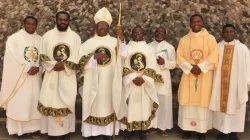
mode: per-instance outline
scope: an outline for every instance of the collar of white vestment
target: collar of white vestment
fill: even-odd
[[[157,42],[155,39],[153,42],[158,45],[159,45],[163,44],[167,41],[163,40],[161,42]]]
[[[235,45],[241,42],[238,41],[240,40],[235,39],[234,40],[230,42],[226,42],[225,40],[221,41],[224,43],[222,44],[229,45]]]
[[[35,35],[37,35],[37,34],[36,30],[33,34],[31,34],[25,31],[25,29],[21,29],[20,32],[22,34],[26,36],[31,36],[31,37]]]
[[[65,34],[71,31],[71,27],[70,29],[69,25],[66,31],[59,31],[55,25],[54,30],[57,32],[63,34]]]
[[[98,40],[105,40],[111,36],[108,34],[107,35],[102,37],[97,35],[96,33],[93,38],[94,38]]]
[[[129,41],[128,45],[145,45],[146,43],[146,41],[136,41],[130,40],[132,41]]]

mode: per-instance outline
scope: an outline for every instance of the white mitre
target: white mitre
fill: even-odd
[[[109,27],[112,22],[112,18],[111,14],[108,10],[108,9],[104,7],[101,9],[95,14],[94,19],[94,20],[96,24],[101,21],[104,21],[108,23],[109,25]]]

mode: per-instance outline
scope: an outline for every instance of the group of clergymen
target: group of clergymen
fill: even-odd
[[[94,17],[95,25],[95,35],[82,44],[79,35],[69,28],[70,16],[66,11],[61,11],[56,14],[56,26],[41,37],[36,33],[38,21],[34,16],[27,16],[24,20],[24,28],[8,37],[4,59],[4,65],[0,98],[0,105],[6,110],[7,122],[6,126],[10,135],[17,135],[17,139],[22,139],[22,135],[26,133],[38,138],[40,133],[48,133],[48,139],[70,140],[70,133],[75,131],[75,104],[77,92],[82,96],[82,125],[81,130],[84,140],[111,140],[113,135],[117,135],[121,129],[125,132],[124,140],[132,140],[132,131],[138,131],[140,140],[146,140],[148,135],[156,133],[163,137],[169,136],[165,130],[173,128],[171,79],[169,70],[179,67],[183,72],[178,92],[179,111],[178,116],[178,126],[183,130],[182,139],[189,139],[192,131],[196,132],[198,140],[205,140],[205,133],[210,129],[214,128],[222,132],[217,136],[218,140],[228,139],[233,140],[239,140],[235,132],[244,132],[244,125],[250,78],[250,54],[248,48],[237,39],[234,25],[226,24],[222,29],[223,40],[217,44],[215,39],[203,26],[203,17],[198,14],[192,15],[190,19],[190,32],[180,40],[177,50],[177,57],[173,46],[165,41],[166,31],[164,27],[156,28],[154,41],[148,44],[144,41],[144,29],[138,25],[132,29],[132,40],[125,44],[121,26],[117,26],[117,38],[112,37],[108,34],[112,19],[110,12],[104,7],[97,12]]]

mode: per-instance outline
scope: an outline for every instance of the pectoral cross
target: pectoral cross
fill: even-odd
[[[59,126],[63,127],[64,123],[63,124],[64,121],[59,118],[61,117],[56,117],[56,122],[57,122]]]

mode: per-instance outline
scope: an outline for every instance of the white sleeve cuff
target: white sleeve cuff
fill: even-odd
[[[58,61],[44,61],[46,62],[41,62],[41,64],[46,71],[51,71],[54,67],[57,62]]]
[[[26,64],[25,69],[26,74],[31,68],[32,67],[39,67],[39,63],[34,63],[36,64]]]
[[[185,61],[186,62],[181,62],[183,63],[179,64],[179,66],[183,71],[186,75],[188,75],[193,67],[189,62]]]
[[[208,72],[213,66],[213,64],[207,61],[204,61],[200,63],[199,62],[198,66],[204,74]]]
[[[28,73],[29,69],[30,71],[31,66],[30,65],[26,65],[25,68],[25,73]]]
[[[127,49],[126,44],[120,41],[120,45],[119,52],[122,58],[123,57],[127,57]]]

